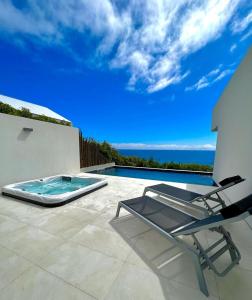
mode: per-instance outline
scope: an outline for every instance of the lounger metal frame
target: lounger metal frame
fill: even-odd
[[[225,219],[221,219],[216,222],[214,222],[190,229],[185,229],[191,225],[189,223],[182,228],[178,228],[170,232],[164,230],[122,202],[119,202],[117,207],[116,218],[118,218],[120,213],[120,209],[123,208],[140,219],[147,224],[156,230],[187,254],[193,261],[197,277],[200,290],[208,297],[209,293],[203,271],[207,268],[211,269],[219,276],[224,276],[237,264],[238,264],[241,258],[240,252],[234,243],[228,231],[224,229],[223,224],[232,223],[245,218],[250,214],[246,212],[236,217]],[[219,233],[222,237],[206,249],[202,246],[199,240],[196,236],[197,232],[207,229]],[[214,263],[218,258],[228,251],[231,260],[228,266],[223,271],[219,271],[216,267]],[[180,238],[183,235],[190,235],[194,242],[194,246],[190,245]],[[223,243],[225,245],[220,248],[219,246]]]
[[[157,195],[165,198],[165,200],[167,200],[171,202],[170,205],[170,207],[172,202],[184,205],[190,209],[198,211],[200,213],[204,213],[202,214],[207,215],[209,214],[209,210],[192,203],[193,201],[192,202],[186,201],[180,198],[174,197],[170,195],[163,193],[151,188],[152,187],[147,187],[144,189],[143,196],[144,196],[149,192],[151,192],[157,194]],[[155,199],[158,201],[160,200],[159,199]],[[160,202],[164,203],[165,202],[161,201]]]
[[[171,199],[177,202],[177,203],[181,203],[186,205],[192,208],[196,208],[193,202],[203,202],[209,214],[214,214],[216,213],[215,209],[220,208],[220,207],[225,208],[226,206],[225,202],[221,197],[219,193],[245,180],[243,179],[239,180],[241,181],[232,182],[226,185],[217,188],[210,192],[203,195],[197,197],[191,201],[186,201],[180,198],[174,197],[171,195],[164,193],[161,192],[157,190],[151,186],[144,189],[143,196],[144,196],[148,193],[146,192],[151,192],[169,199]],[[208,203],[208,199],[209,200],[213,201],[218,203],[216,204],[218,205],[212,206]]]

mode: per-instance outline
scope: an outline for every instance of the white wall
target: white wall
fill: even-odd
[[[213,117],[212,129],[218,131],[217,147],[214,168],[214,178],[217,182],[226,177],[238,174],[247,179],[245,182],[240,184],[224,194],[233,202],[238,200],[247,195],[252,193],[252,47],[247,55],[233,76],[216,106],[214,110]]]
[[[0,113],[0,187],[6,184],[47,176],[65,173],[74,173],[79,172],[80,168],[79,149],[79,138],[78,129],[65,126],[8,115]],[[25,127],[33,128],[33,132],[26,132],[22,129]]]

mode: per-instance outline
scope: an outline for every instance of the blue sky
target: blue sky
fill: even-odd
[[[101,141],[105,140],[120,148],[159,149],[214,149],[216,141],[216,134],[211,132],[211,114],[214,106],[234,72],[249,48],[252,40],[252,6],[249,1],[229,0],[202,0],[198,1],[148,0],[129,1],[109,0],[84,1],[84,0],[19,1],[1,0],[0,5],[0,93],[23,100],[46,106],[69,119],[87,135]]]

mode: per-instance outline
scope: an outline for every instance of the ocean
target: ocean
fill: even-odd
[[[123,155],[128,156],[135,156],[147,159],[152,158],[160,162],[166,162],[187,163],[193,163],[205,165],[209,165],[213,166],[214,163],[215,151],[201,150],[133,150],[119,149],[121,150],[117,150]]]

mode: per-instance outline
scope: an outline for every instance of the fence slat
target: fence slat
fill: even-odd
[[[82,133],[83,132],[79,131],[79,141],[80,161],[80,167],[82,168],[97,165],[109,163],[110,161],[100,150],[100,148],[98,144],[91,140],[83,137]]]

